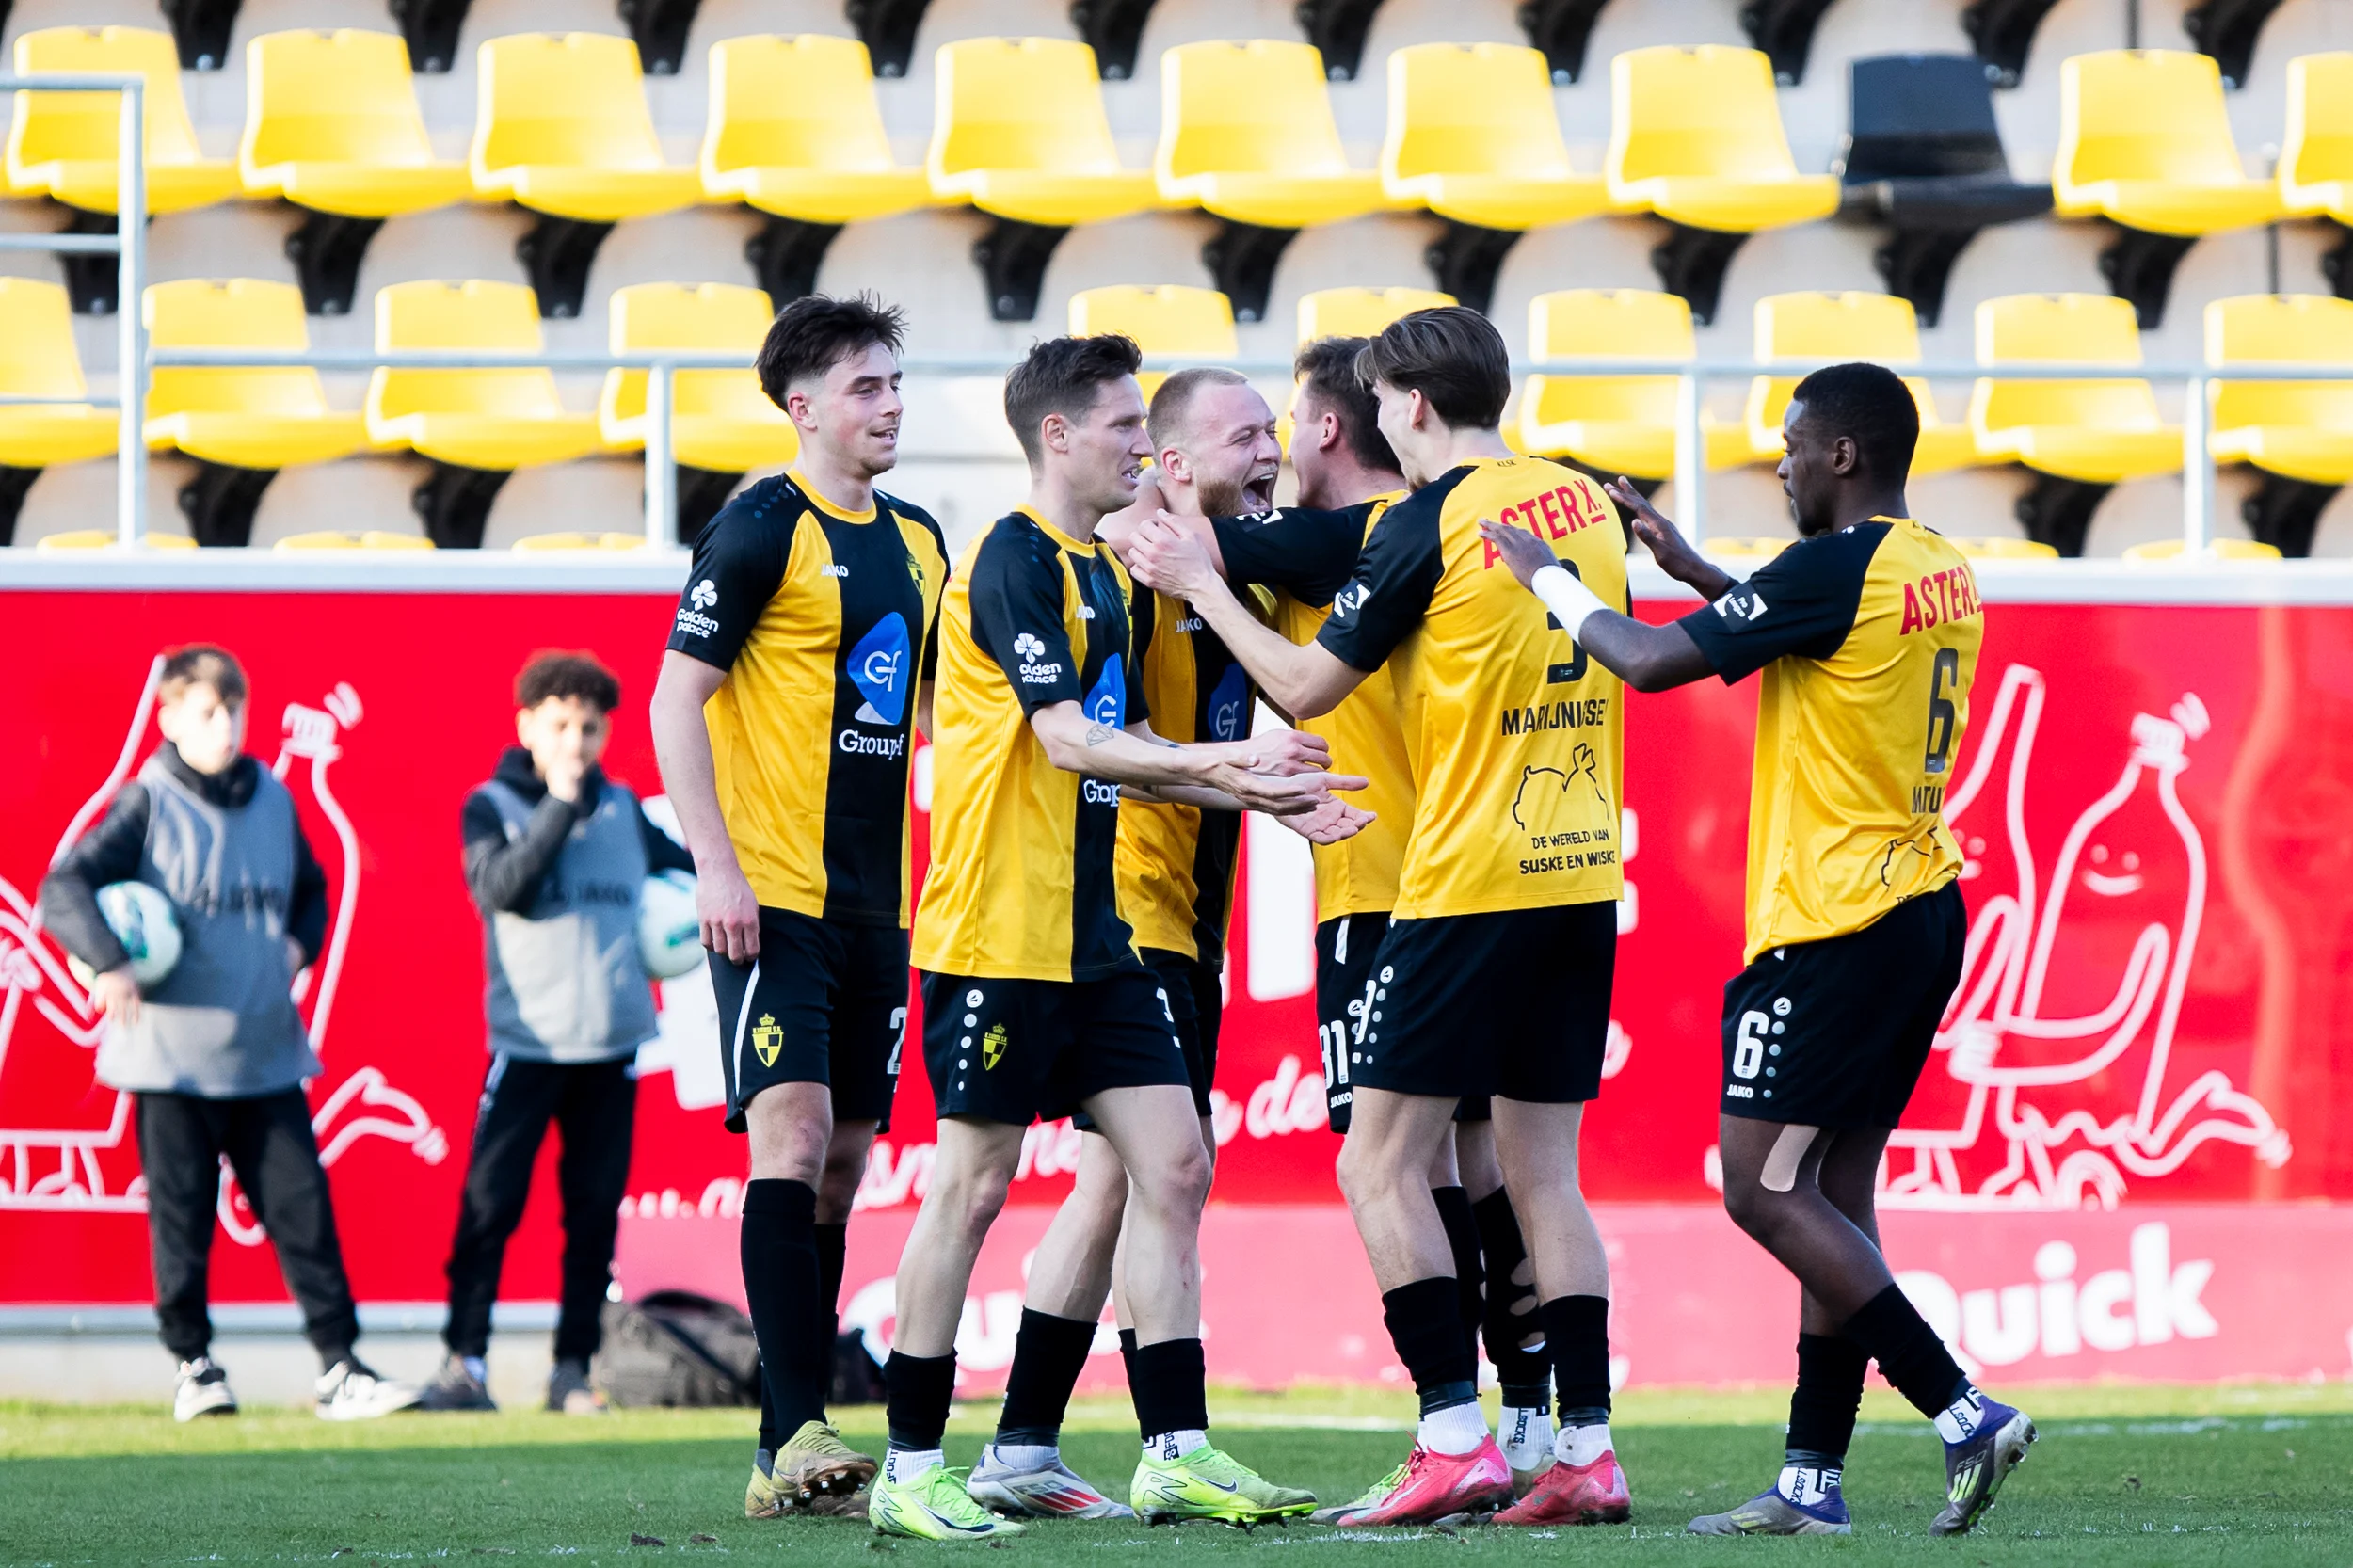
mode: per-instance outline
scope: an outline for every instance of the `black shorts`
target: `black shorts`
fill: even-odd
[[[903,929],[830,922],[763,905],[760,911],[760,950],[752,965],[739,966],[713,952],[709,960],[719,1019],[728,1094],[726,1126],[745,1132],[747,1105],[763,1089],[788,1081],[829,1084],[836,1122],[873,1120],[888,1131],[908,1007],[908,937]]]
[[[1316,1000],[1328,1122],[1332,1132],[1347,1134],[1353,1091],[1352,1066],[1361,1060],[1363,1023],[1369,1007],[1382,943],[1391,924],[1386,912],[1364,912],[1325,920],[1317,927]],[[1454,1116],[1457,1123],[1491,1121],[1492,1108],[1488,1096],[1465,1096]]]
[[[1363,1036],[1350,1065],[1354,1085],[1413,1095],[1461,1096],[1497,1096],[1534,1103],[1580,1103],[1597,1097],[1609,1025],[1616,941],[1617,904],[1605,901],[1539,908],[1393,921],[1382,945],[1369,992]]]
[[[1106,1089],[1190,1084],[1187,1064],[1175,1030],[1174,1010],[1157,978],[1140,965],[1098,979],[1077,982],[974,978],[920,971],[925,1060],[939,1117],[961,1116],[1018,1126],[1072,1115],[1086,1098]]]
[[[1929,1057],[1939,1022],[1961,980],[1967,911],[1955,883],[1936,891],[1907,901],[1860,931],[1767,952],[1725,985],[1722,1033],[1723,1078],[1720,1110],[1725,1115],[1832,1129],[1895,1128]]]

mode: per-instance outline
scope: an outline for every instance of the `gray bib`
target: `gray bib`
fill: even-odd
[[[657,1032],[656,1016],[638,942],[638,907],[648,870],[635,796],[625,788],[607,780],[592,814],[573,825],[561,851],[535,891],[529,913],[495,912],[486,928],[487,1006],[491,1049],[518,1058],[565,1063],[591,1062],[629,1055]],[[510,842],[521,838],[536,807],[508,786],[493,781],[482,787],[501,817]]]

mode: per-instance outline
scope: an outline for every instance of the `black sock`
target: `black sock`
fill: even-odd
[[[1196,1337],[1162,1341],[1136,1348],[1131,1362],[1131,1393],[1141,1435],[1146,1440],[1181,1431],[1205,1430],[1209,1424],[1206,1407],[1206,1368],[1202,1341]]]
[[[1130,1328],[1122,1328],[1117,1331],[1124,1371],[1132,1394],[1135,1383],[1135,1357],[1138,1346],[1136,1330]]]
[[[804,1182],[766,1178],[747,1182],[742,1208],[741,1256],[747,1303],[761,1357],[771,1412],[763,1419],[763,1432],[788,1441],[807,1421],[823,1419],[831,1380],[830,1314],[820,1301],[814,1227],[815,1192]]]
[[[1508,1191],[1501,1188],[1472,1205],[1487,1280],[1481,1327],[1488,1358],[1497,1370],[1505,1406],[1542,1407],[1549,1403],[1550,1360],[1544,1342],[1534,1284],[1516,1283],[1515,1272],[1528,1260],[1524,1240]],[[1535,1339],[1534,1346],[1523,1348],[1524,1340]]]
[[[1797,1345],[1798,1375],[1790,1404],[1787,1438],[1788,1463],[1833,1466],[1842,1464],[1855,1427],[1868,1359],[1860,1347],[1844,1336],[1831,1336],[1801,1333]]]
[[[1398,1354],[1415,1384],[1424,1414],[1476,1400],[1476,1363],[1471,1342],[1461,1322],[1456,1281],[1442,1275],[1411,1282],[1383,1294],[1384,1318]]]
[[[759,1367],[760,1421],[757,1448],[772,1454],[782,1446],[782,1435],[778,1432],[774,1394],[763,1360]]]
[[[1968,1383],[1953,1356],[1898,1287],[1892,1283],[1851,1316],[1841,1332],[1880,1366],[1882,1376],[1923,1415],[1932,1418],[1958,1398]]]
[[[826,1224],[819,1223],[813,1225],[813,1239],[818,1263],[819,1298],[826,1314],[838,1314],[846,1261],[846,1223]]]
[[[1481,1260],[1480,1240],[1473,1208],[1465,1189],[1459,1185],[1433,1189],[1433,1197],[1444,1228],[1454,1264],[1459,1313],[1476,1367],[1478,1349],[1477,1331],[1483,1315],[1485,1281]]]
[[[1068,1400],[1091,1351],[1096,1324],[1024,1308],[996,1436],[999,1444],[1056,1445]]]
[[[926,1451],[940,1448],[953,1394],[956,1366],[954,1353],[936,1357],[917,1357],[894,1351],[885,1367],[887,1423],[890,1448],[903,1450]]]
[[[1544,1303],[1539,1310],[1555,1375],[1559,1418],[1563,1428],[1607,1421],[1610,1408],[1608,1331],[1609,1302],[1606,1297],[1572,1294]]]

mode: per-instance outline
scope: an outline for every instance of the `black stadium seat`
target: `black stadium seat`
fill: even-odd
[[[1321,52],[1330,80],[1353,81],[1359,72],[1369,28],[1383,0],[1299,0],[1293,14],[1306,40]]]
[[[1853,60],[1849,64],[1850,126],[1837,171],[1843,184],[1842,218],[1890,225],[1895,232],[1874,260],[1890,291],[1911,302],[1923,326],[1936,325],[1951,266],[1961,250],[1980,229],[2042,215],[2053,206],[2049,184],[2025,184],[2013,180],[1998,136],[1987,72],[1979,60],[1961,55],[1903,55]]]
[[[1821,16],[1833,0],[1748,0],[1739,12],[1740,24],[1753,46],[1769,56],[1778,85],[1798,85],[1803,78],[1815,32]]]
[[[1545,53],[1553,81],[1560,84],[1574,84],[1582,77],[1592,29],[1609,0],[1524,0],[1518,8],[1518,19],[1532,46]]]
[[[1976,0],[1961,13],[1961,24],[1993,84],[2009,88],[2018,86],[2036,29],[2057,0]]]
[[[438,73],[449,72],[457,51],[459,36],[471,0],[388,0],[391,16],[399,25],[409,53],[412,68],[417,72]]]
[[[171,28],[183,70],[207,71],[219,70],[225,63],[241,0],[161,0],[161,8]],[[5,24],[8,7],[0,5],[0,24]]]
[[[2201,51],[2216,58],[2226,88],[2234,90],[2244,84],[2260,31],[2283,0],[2203,0],[2184,14],[2182,26]]]

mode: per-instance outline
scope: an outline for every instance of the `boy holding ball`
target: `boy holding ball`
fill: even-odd
[[[208,1267],[224,1156],[268,1235],[325,1371],[316,1384],[317,1414],[331,1420],[377,1416],[416,1402],[417,1390],[376,1374],[352,1353],[359,1329],[303,1082],[323,1071],[290,992],[295,976],[317,958],[328,928],[327,882],[301,831],[293,796],[270,772],[243,751],[248,686],[238,662],[223,648],[198,644],[168,654],[160,676],[157,723],[165,743],[115,795],[104,819],[72,846],[40,886],[42,921],[69,952],[95,972],[89,1000],[106,1020],[95,1069],[102,1083],[135,1096],[162,1341],[180,1362],[174,1417],[233,1414],[237,1402],[209,1352]],[[127,950],[99,909],[99,888],[136,880],[166,894],[183,939],[179,961],[141,994]]]
[[[587,653],[544,652],[530,660],[515,682],[517,746],[505,750],[491,779],[470,793],[461,813],[465,877],[485,923],[489,1067],[486,1077],[451,1258],[447,1358],[424,1398],[428,1410],[490,1410],[484,1363],[505,1245],[521,1219],[534,1164],[551,1120],[562,1129],[558,1175],[566,1236],[559,1318],[546,1408],[587,1416],[602,1408],[589,1383],[631,1157],[638,1047],[657,1034],[656,1014],[638,940],[638,900],[648,873],[694,869],[689,854],[648,819],[635,795],[600,770],[621,690],[615,674]]]

